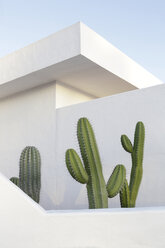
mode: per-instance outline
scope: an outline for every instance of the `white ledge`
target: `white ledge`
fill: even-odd
[[[98,97],[114,94],[138,88],[143,88],[159,84],[163,83],[162,82],[104,39],[82,23],[79,22],[48,37],[19,50],[0,59],[0,97],[4,97],[17,92],[32,88],[36,86],[56,80],[61,81],[76,88]]]
[[[87,215],[85,214],[93,215],[108,214],[112,215],[117,214],[126,214],[143,213],[161,213],[161,212],[165,213],[165,206],[161,206],[157,207],[144,207],[126,208],[116,208],[92,209],[71,210],[48,210],[47,209],[46,214],[59,215],[59,214],[64,215],[62,214],[71,215]]]

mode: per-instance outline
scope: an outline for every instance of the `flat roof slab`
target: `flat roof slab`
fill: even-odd
[[[103,38],[81,22],[79,22],[52,35],[19,50],[0,59],[0,98],[29,89],[39,85],[51,82],[57,80],[74,87],[82,91],[95,96],[98,97],[114,94],[139,88],[143,88],[156,85],[163,83],[162,82],[115,47]]]

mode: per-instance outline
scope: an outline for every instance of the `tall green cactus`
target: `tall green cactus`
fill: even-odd
[[[145,136],[145,128],[143,123],[142,122],[138,122],[136,125],[134,137],[134,142],[133,146],[131,142],[129,139],[126,135],[122,135],[121,138],[121,142],[123,147],[127,152],[131,154],[132,162],[131,177],[130,175],[129,191],[130,201],[129,206],[131,207],[135,207],[136,201],[136,200],[141,182],[143,173],[143,165],[142,167],[143,161],[144,142]]]
[[[40,168],[41,164],[40,154],[36,147],[31,146],[27,146],[29,147],[25,147],[21,154],[19,166],[19,178],[11,178],[10,180],[18,186],[28,195],[34,200],[38,203],[39,203],[40,196],[41,180]]]
[[[89,208],[108,208],[108,199],[105,182],[102,171],[102,167],[100,157],[97,146],[94,133],[92,127],[87,118],[80,118],[77,125],[77,135],[80,149],[83,161],[85,168],[84,168],[80,158],[74,149],[70,149],[66,151],[66,164],[68,169],[70,173],[74,179],[81,183],[85,183],[87,188],[89,205]]]
[[[106,186],[105,181],[103,175],[101,162],[99,153],[96,142],[95,136],[91,125],[87,118],[80,118],[77,125],[77,135],[81,154],[83,161],[84,167],[79,156],[74,149],[68,149],[66,152],[66,163],[68,170],[73,178],[77,181],[83,184],[86,184],[88,194],[89,208],[108,208],[108,195],[114,196],[118,194],[121,189],[123,184],[125,180],[125,173],[126,175],[125,169],[123,165],[118,165],[113,172],[110,180],[107,187]],[[117,184],[114,183],[117,182]]]

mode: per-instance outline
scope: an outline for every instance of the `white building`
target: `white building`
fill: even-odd
[[[89,247],[112,248],[125,247],[129,248],[148,247],[165,247],[164,233],[165,229],[165,196],[164,192],[165,184],[165,148],[164,144],[165,136],[165,87],[162,82],[82,23],[77,23],[48,37],[0,59],[0,172],[0,193],[1,197],[0,210],[0,244],[2,248],[20,247],[29,248],[54,248]],[[86,188],[72,179],[66,168],[65,161],[65,150],[72,147],[78,150],[76,134],[76,128],[77,120],[83,116],[88,117],[94,128],[102,160],[106,181],[117,163],[125,164],[129,175],[131,162],[129,156],[122,148],[120,142],[120,135],[126,132],[132,140],[136,122],[140,120],[144,122],[146,129],[146,136],[144,160],[144,174],[141,187],[137,201],[137,209],[119,209],[119,197],[109,200],[109,210],[83,210],[88,208]],[[19,168],[18,163],[21,150],[28,145],[34,145],[40,150],[42,161],[42,185],[40,206],[34,202],[17,187],[7,179],[13,176],[17,176]]]

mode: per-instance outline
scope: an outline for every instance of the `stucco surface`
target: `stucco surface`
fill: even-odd
[[[28,145],[35,145],[41,151],[42,165],[42,179],[41,200],[40,204],[46,209],[66,210],[71,209],[84,209],[88,208],[86,186],[80,184],[72,179],[66,168],[65,161],[65,153],[67,148],[75,148],[80,155],[76,134],[76,130],[77,120],[81,117],[86,116],[91,122],[95,132],[103,167],[103,171],[106,181],[116,164],[124,164],[127,169],[127,177],[129,181],[131,165],[131,160],[130,156],[122,147],[120,141],[120,137],[124,132],[132,141],[135,127],[137,121],[143,121],[146,129],[146,134],[144,154],[144,166],[143,177],[136,206],[140,207],[165,206],[165,195],[163,192],[165,185],[164,177],[165,173],[164,169],[165,153],[164,141],[165,137],[164,131],[165,121],[165,102],[164,98],[165,92],[165,86],[161,85],[146,89],[138,90],[117,95],[98,99],[75,105],[63,108],[55,109],[56,100],[55,83],[53,83],[1,100],[0,105],[0,135],[1,139],[0,152],[1,162],[0,169],[3,174],[9,178],[13,176],[18,176],[19,166],[19,157],[23,148]],[[118,196],[109,201],[109,207],[120,207]]]
[[[95,132],[103,167],[103,171],[106,181],[112,172],[116,164],[125,164],[127,171],[127,177],[129,181],[131,166],[131,159],[130,154],[125,151],[121,145],[120,138],[122,134],[127,134],[129,138],[133,141],[135,126],[138,121],[143,121],[146,132],[144,152],[143,173],[143,177],[137,201],[137,207],[158,206],[165,206],[165,196],[164,192],[165,184],[165,168],[164,164],[165,158],[165,144],[164,146],[165,134],[164,130],[165,122],[165,85],[161,85],[145,89],[138,90],[98,99],[68,107],[62,108],[57,110],[56,120],[56,191],[56,209],[76,209],[87,208],[88,204],[87,199],[86,186],[79,183],[72,179],[66,168],[65,161],[65,151],[69,148],[74,148],[80,154],[79,148],[76,135],[76,131],[77,120],[81,117],[87,117],[90,121]],[[109,200],[109,207],[120,207],[119,198],[117,197]]]

